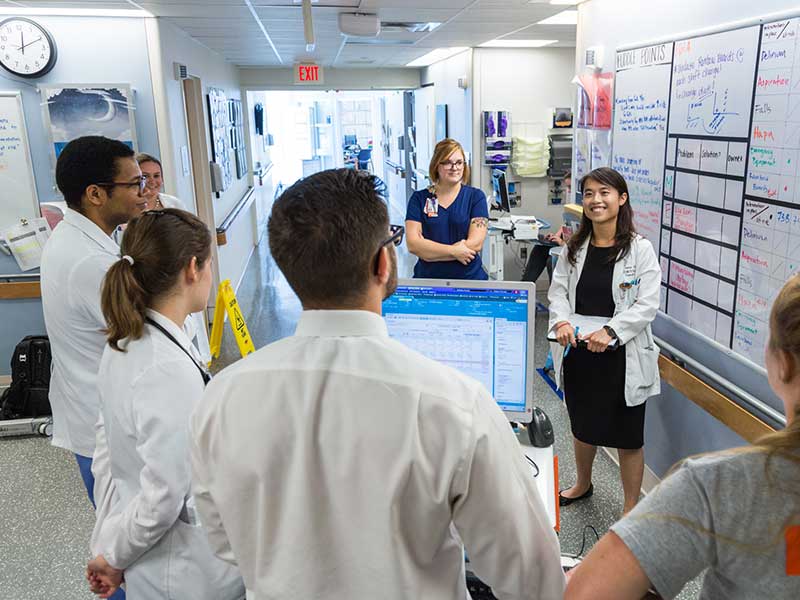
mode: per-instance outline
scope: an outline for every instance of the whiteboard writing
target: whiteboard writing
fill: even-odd
[[[29,219],[39,215],[38,202],[28,146],[24,116],[20,94],[16,92],[0,92],[0,190],[2,197],[0,204],[0,231],[19,223],[21,218]]]
[[[738,137],[746,137],[749,123],[751,97],[740,93],[743,83],[751,85],[758,52],[759,27],[755,26],[682,41],[675,42],[675,57],[673,61],[673,81],[670,114],[670,131],[678,133]]]
[[[658,253],[661,243],[662,199],[664,192],[664,147],[667,137],[667,121],[669,109],[669,76],[671,69],[673,43],[651,46],[618,53],[614,108],[613,142],[611,165],[625,177],[629,190],[630,202],[633,209],[635,226],[638,232],[649,240]],[[671,194],[672,180],[667,182]]]

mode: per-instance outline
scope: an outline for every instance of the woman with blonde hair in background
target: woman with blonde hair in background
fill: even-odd
[[[447,138],[437,143],[429,167],[429,176],[432,183],[427,189],[414,192],[408,201],[405,227],[408,250],[419,258],[414,270],[414,278],[457,279],[487,280],[488,276],[482,265],[480,254],[488,229],[488,205],[485,194],[479,189],[468,185],[470,173],[463,148],[457,141]]]
[[[800,597],[800,276],[794,275],[783,287],[772,306],[765,358],[768,382],[785,407],[787,428],[761,438],[755,445],[685,460],[626,517],[614,525],[573,572],[565,596],[569,600],[632,600],[642,598],[652,585],[663,598],[674,598],[686,584],[707,568],[700,598],[795,600]]]
[[[152,155],[144,153],[138,153],[136,158],[143,176],[146,181],[146,186],[143,194],[149,204],[146,210],[169,208],[177,208],[182,210],[186,210],[184,203],[176,197],[162,192],[164,184],[162,165],[159,159]]]
[[[108,343],[99,368],[98,385],[101,406],[93,468],[98,512],[91,545],[94,558],[87,567],[87,577],[94,592],[108,598],[125,578],[129,599],[233,600],[245,597],[243,584],[235,568],[215,557],[196,513],[191,488],[188,433],[190,416],[210,378],[183,327],[190,314],[205,308],[211,287],[211,236],[207,227],[194,215],[177,209],[151,210],[130,221],[122,241],[121,258],[107,272],[102,291],[102,308],[108,327]]]

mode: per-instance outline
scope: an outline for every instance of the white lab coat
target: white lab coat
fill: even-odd
[[[626,404],[632,407],[643,403],[648,398],[660,393],[660,379],[658,365],[659,348],[654,342],[651,326],[659,307],[661,274],[660,265],[650,242],[637,234],[627,255],[614,265],[612,283],[615,311],[608,324],[616,333],[626,352],[625,394]],[[566,249],[557,261],[548,295],[550,315],[548,331],[552,334],[556,323],[569,320],[569,316],[575,313],[576,290],[583,268],[589,243],[589,238],[577,252],[575,266],[569,262]],[[563,349],[558,343],[550,343],[557,385],[561,388]],[[623,282],[634,282],[627,290],[620,287]]]
[[[159,193],[159,200],[163,208],[174,208],[182,210],[187,210],[184,204],[181,200],[174,196],[163,193]]]
[[[128,597],[132,600],[232,600],[244,597],[244,587],[236,569],[213,555],[206,533],[198,519],[191,490],[188,439],[189,416],[202,396],[204,385],[200,372],[185,353],[157,329],[148,324],[141,339],[128,343],[125,354],[106,347],[97,378],[101,405],[93,467],[96,480],[97,519],[91,542],[91,554],[104,556],[111,566],[124,570]],[[148,311],[150,316],[197,358],[197,354],[184,331],[165,317],[153,311]]]
[[[559,545],[522,450],[500,408],[479,382],[417,353],[390,338],[382,317],[366,311],[305,311],[294,335],[261,349],[223,371],[212,382],[192,418],[193,490],[214,550],[225,559],[235,556],[252,600],[320,600],[344,598],[352,600],[465,600],[464,547],[474,570],[501,600],[550,600],[562,597],[564,585]]]
[[[95,447],[95,425],[98,416],[97,373],[106,340],[104,331],[106,324],[101,308],[101,286],[106,273],[112,264],[119,259],[119,249],[114,240],[89,219],[75,210],[67,208],[63,220],[56,227],[44,248],[41,265],[42,304],[46,330],[50,340],[52,355],[52,370],[49,393],[54,423],[53,444],[85,457],[91,457]]]

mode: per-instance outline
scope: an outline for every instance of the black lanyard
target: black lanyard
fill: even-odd
[[[162,332],[165,336],[182,350],[190,359],[200,372],[205,386],[211,381],[211,374],[178,342],[173,335],[168,332],[165,328],[147,316],[145,321]]]

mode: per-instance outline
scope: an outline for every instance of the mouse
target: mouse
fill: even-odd
[[[544,411],[537,407],[534,407],[531,421],[527,426],[528,434],[531,444],[536,447],[546,447],[551,446],[554,442],[554,430],[550,419]]]

